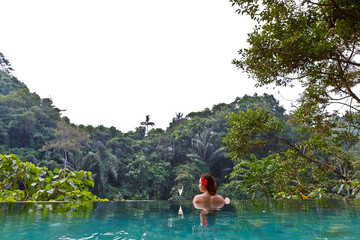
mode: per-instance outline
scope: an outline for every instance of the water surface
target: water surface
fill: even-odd
[[[360,233],[360,200],[277,200],[271,201],[251,200],[249,201],[233,201],[219,210],[203,211],[194,207],[190,201],[175,202],[161,201],[117,202],[90,203],[80,206],[74,206],[62,203],[19,203],[15,204],[5,203],[0,204],[0,239],[35,239],[39,240],[58,239],[64,240],[87,239],[238,239],[359,239]],[[180,205],[183,214],[179,214]]]

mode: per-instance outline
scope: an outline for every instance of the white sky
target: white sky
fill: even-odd
[[[67,110],[63,114],[76,124],[113,126],[124,132],[134,130],[148,114],[157,128],[166,129],[176,113],[181,112],[185,115],[194,111],[200,111],[215,104],[233,102],[237,96],[267,93],[271,93],[289,110],[290,102],[283,99],[295,99],[294,91],[282,91],[282,97],[274,90],[256,89],[253,81],[230,63],[236,57],[239,49],[246,46],[247,33],[251,32],[254,23],[247,17],[236,14],[235,9],[227,0],[125,0],[0,0],[1,27],[0,50],[10,62],[15,70],[14,75],[28,86],[31,92],[35,92],[43,98],[51,98],[56,107]]]

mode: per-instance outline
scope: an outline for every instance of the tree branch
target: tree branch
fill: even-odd
[[[356,46],[356,41],[354,41],[352,45],[352,48],[351,53],[348,59],[350,59],[348,60],[352,59],[355,54]],[[345,72],[348,68],[349,66],[349,64],[346,64],[345,68],[344,69]]]
[[[360,21],[360,18],[345,11],[339,7],[335,1],[336,0],[331,0],[332,4],[326,4],[316,3],[309,0],[304,0],[303,3],[305,2],[309,4],[320,6],[334,7],[337,11],[346,16],[354,19],[357,21]]]
[[[360,66],[360,63],[355,62],[348,60],[344,60],[339,58],[329,57],[320,56],[295,52],[292,53],[281,50],[275,49],[277,48],[273,48],[269,51],[273,51],[273,52],[285,55],[290,55],[295,56],[293,55],[298,55],[315,59],[326,60],[330,60],[339,61],[343,63],[352,64],[350,65]]]
[[[348,107],[356,111],[359,111],[359,109],[358,109],[353,106],[348,105],[350,104],[339,102],[328,102],[331,104],[340,104]]]
[[[303,157],[308,160],[312,162],[317,163],[324,166],[330,170],[332,172],[340,177],[345,180],[347,180],[346,178],[341,172],[337,171],[335,167],[334,166],[318,160],[316,158],[307,156],[307,155],[290,142],[289,140],[275,135],[269,132],[268,133],[269,135],[280,140],[284,142],[290,146],[296,151]]]
[[[349,93],[343,90],[341,86],[342,85],[339,85],[332,74],[328,74],[330,82],[331,80],[334,85],[338,90],[339,91],[347,95],[348,97]]]
[[[339,70],[341,71],[342,77],[340,78],[344,86],[347,90],[349,95],[355,99],[359,104],[360,102],[360,98],[357,97],[354,92],[353,92],[348,84],[347,80],[343,77],[344,75],[344,74],[340,61],[338,61]]]
[[[320,6],[333,6],[330,4],[326,4],[316,3],[309,0],[304,0],[303,3],[305,3],[305,2],[309,4]]]
[[[355,20],[360,22],[360,18],[357,16],[351,14],[343,10],[336,4],[335,0],[331,0],[333,6],[337,11],[346,16],[354,19]]]

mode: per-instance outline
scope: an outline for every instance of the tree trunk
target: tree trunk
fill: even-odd
[[[67,165],[67,152],[68,151],[64,150],[64,169],[66,169]]]

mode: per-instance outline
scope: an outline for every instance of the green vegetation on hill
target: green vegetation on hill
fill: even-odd
[[[226,118],[233,112],[237,112],[251,108],[261,107],[268,108],[275,114],[280,117],[286,118],[285,111],[272,96],[268,95],[237,98],[230,104],[223,103],[215,105],[210,109],[190,113],[186,116],[181,113],[176,114],[166,130],[154,128],[147,130],[144,123],[139,122],[139,126],[133,131],[123,133],[114,127],[74,125],[66,118],[61,118],[59,109],[54,106],[50,99],[42,99],[36,94],[31,92],[14,78],[2,72],[1,83],[5,78],[8,84],[3,94],[0,94],[0,152],[4,154],[16,154],[21,160],[30,162],[40,167],[46,166],[49,170],[60,169],[66,167],[73,171],[91,171],[95,184],[90,190],[99,197],[114,199],[179,199],[177,188],[181,183],[184,187],[182,198],[190,199],[198,192],[197,185],[198,177],[203,173],[208,172],[214,175],[220,187],[229,181],[226,176],[230,174],[234,165],[223,146],[222,140],[228,133],[229,124]],[[150,115],[145,120],[151,122]],[[276,149],[276,142],[271,149]],[[15,83],[8,82],[9,78]],[[12,86],[20,86],[18,89]]]
[[[11,92],[15,92],[21,90],[21,89],[28,90],[28,88],[23,83],[19,81],[14,77],[9,75],[2,71],[0,71],[0,94],[3,95],[7,95],[11,93]]]
[[[94,194],[111,199],[190,199],[198,192],[197,185],[199,175],[207,172],[213,174],[220,188],[220,194],[235,198],[360,198],[360,160],[359,156],[360,136],[359,58],[360,50],[360,1],[330,0],[313,1],[307,0],[275,0],[271,1],[245,0],[230,0],[240,13],[247,14],[258,23],[253,32],[248,35],[249,47],[239,51],[240,57],[232,62],[255,79],[257,86],[273,85],[278,86],[300,85],[303,91],[293,112],[287,114],[272,95],[238,97],[231,103],[220,103],[204,110],[187,114],[177,113],[166,129],[154,129],[150,116],[144,116],[144,121],[133,131],[124,133],[113,127],[74,125],[66,118],[61,118],[60,110],[53,106],[50,99],[42,99],[9,74],[12,70],[8,61],[0,54],[1,75],[0,110],[0,152],[4,154],[15,153],[23,160],[38,166],[46,166],[52,173],[66,167],[74,171],[91,171],[94,184],[90,189]],[[184,187],[181,198],[177,192],[180,186]],[[4,185],[1,190],[9,190],[10,186]]]

